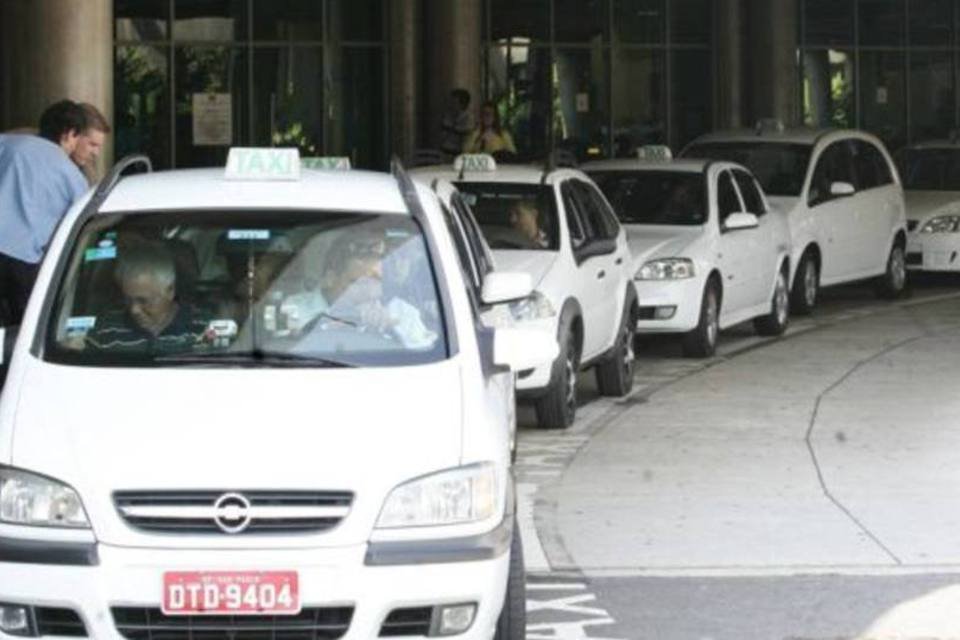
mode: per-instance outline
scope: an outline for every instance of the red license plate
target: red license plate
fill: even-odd
[[[163,574],[163,597],[162,612],[167,615],[295,615],[301,611],[298,578],[298,574],[292,571],[264,572],[249,571],[245,572],[168,572]]]

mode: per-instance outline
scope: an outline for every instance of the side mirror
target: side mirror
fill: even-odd
[[[588,241],[575,250],[576,257],[578,262],[582,262],[590,258],[598,256],[607,255],[615,252],[617,247],[615,238],[609,239],[601,239]]]
[[[495,366],[505,368],[515,372],[530,370],[548,364],[552,364],[559,354],[559,345],[555,336],[547,332],[535,330],[509,327],[495,330],[493,338],[493,361]]]
[[[483,304],[492,305],[520,300],[529,296],[533,290],[533,283],[530,274],[519,272],[503,272],[493,271],[484,277],[481,295]]]
[[[846,197],[854,195],[856,191],[855,187],[851,184],[846,182],[834,182],[831,184],[830,191],[831,195],[837,197]]]
[[[724,222],[724,230],[729,231],[751,229],[759,227],[759,221],[756,215],[745,212],[737,212],[729,215]]]

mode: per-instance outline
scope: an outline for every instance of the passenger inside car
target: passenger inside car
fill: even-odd
[[[546,249],[549,245],[549,240],[540,226],[540,214],[535,202],[530,200],[520,200],[510,207],[510,222],[512,227],[531,248]]]

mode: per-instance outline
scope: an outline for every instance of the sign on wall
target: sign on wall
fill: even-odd
[[[202,93],[192,95],[193,135],[193,145],[198,146],[230,146],[232,142],[232,104],[231,93]]]

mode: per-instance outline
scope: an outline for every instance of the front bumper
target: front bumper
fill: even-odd
[[[641,319],[637,323],[637,332],[642,333],[684,333],[695,329],[699,322],[702,301],[704,281],[696,277],[684,280],[662,281],[635,281],[639,302]],[[651,317],[654,309],[671,308],[676,308],[671,318],[655,319]]]
[[[960,272],[960,234],[949,233],[933,234],[923,234],[913,233],[908,240],[907,251],[907,269],[914,270],[948,272]]]
[[[504,599],[509,567],[509,551],[484,560],[381,566],[369,566],[368,545],[323,549],[217,551],[178,549],[133,549],[100,544],[97,548],[98,563],[92,566],[0,562],[0,602],[29,606],[73,609],[83,621],[89,638],[112,640],[124,638],[115,626],[112,607],[161,608],[162,574],[166,571],[296,570],[299,574],[302,607],[353,607],[352,620],[343,640],[368,640],[380,637],[381,627],[391,611],[401,608],[477,603],[477,615],[468,632],[454,637],[465,640],[490,640]],[[15,638],[0,632],[1,639]],[[43,638],[61,638],[46,634]]]
[[[550,363],[528,371],[520,372],[516,378],[516,392],[525,397],[532,397],[538,395],[549,387],[551,381],[554,364]],[[559,319],[556,317],[544,318],[517,324],[523,328],[546,332],[558,339],[558,325]]]

